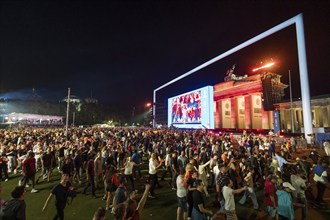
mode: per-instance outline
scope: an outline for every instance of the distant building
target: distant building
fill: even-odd
[[[74,95],[70,95],[70,103],[81,104],[83,101],[84,100],[79,97]],[[60,101],[62,102],[67,102],[68,97],[67,96]]]
[[[287,102],[277,103],[277,107],[280,112],[281,129],[286,130],[290,130],[290,131],[294,130],[296,132],[303,132],[303,116],[302,101],[298,99],[292,102],[293,125],[292,126],[291,113],[291,103]],[[312,120],[315,133],[322,133],[326,130],[330,128],[330,94],[326,95],[319,96],[311,97],[311,104]]]
[[[282,100],[284,93],[284,89],[289,87],[280,81],[281,75],[274,73],[261,73],[238,79],[231,79],[214,85],[214,96],[215,110],[214,112],[215,128],[242,129],[274,129],[274,110],[279,111],[279,129],[289,132],[304,133],[302,101],[298,99],[292,102],[293,120],[293,124],[291,118],[291,103]],[[315,97],[311,97],[311,108],[314,133],[323,133],[328,131],[330,127],[330,94]]]

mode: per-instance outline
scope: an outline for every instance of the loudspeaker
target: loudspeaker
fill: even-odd
[[[271,78],[269,77],[262,80],[263,103],[263,106],[265,111],[271,111],[275,110],[273,100],[273,96],[272,85]]]

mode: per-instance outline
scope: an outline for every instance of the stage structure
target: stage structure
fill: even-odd
[[[49,125],[53,124],[54,125],[58,125],[63,123],[63,117],[59,116],[55,116],[43,115],[35,114],[17,113],[12,113],[8,114],[4,114],[0,115],[0,123],[5,124],[19,124],[34,125],[38,125],[40,124],[45,125],[45,124]]]
[[[273,34],[283,29],[292,25],[296,26],[297,45],[298,51],[298,55],[300,78],[303,113],[304,132],[307,140],[311,140],[309,134],[313,134],[312,120],[310,100],[310,93],[308,76],[307,67],[307,63],[305,43],[304,27],[303,22],[303,16],[304,15],[300,14],[266,31],[245,42],[210,60],[204,63],[182,75],[170,81],[159,87],[153,91],[153,103],[157,103],[156,93],[160,90],[206,67],[240,50]],[[155,120],[156,110],[157,109],[153,108],[153,126],[155,127],[156,123]]]

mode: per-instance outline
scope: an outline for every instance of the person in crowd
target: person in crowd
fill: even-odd
[[[62,174],[61,178],[60,183],[53,187],[53,188],[44,205],[42,209],[43,213],[45,211],[49,203],[50,199],[54,196],[55,196],[55,200],[56,214],[53,219],[53,220],[60,219],[58,220],[63,220],[64,218],[64,209],[67,203],[68,196],[68,192],[69,190],[73,190],[69,181],[69,175],[67,174]]]
[[[11,192],[11,199],[5,202],[2,206],[0,210],[0,219],[3,220],[26,220],[26,204],[24,199],[25,193],[25,186],[16,186]]]
[[[226,219],[229,220],[237,220],[236,210],[235,209],[235,205],[234,194],[238,194],[246,190],[247,190],[247,186],[242,187],[244,188],[236,189],[232,189],[233,185],[232,181],[228,178],[225,178],[223,181],[223,185],[222,192],[225,202],[225,206]]]
[[[136,198],[137,194],[137,190],[134,190],[131,192],[127,201],[126,212],[126,219],[129,220],[140,220],[140,218],[141,214],[146,202],[150,188],[150,184],[147,184],[146,183],[144,192],[138,204],[137,203]]]
[[[43,149],[41,141],[36,141],[38,142],[34,145],[33,150],[36,166],[36,170],[38,171],[42,168],[40,166],[41,164],[41,156],[43,152]]]
[[[247,187],[247,189],[240,200],[239,203],[243,205],[244,204],[245,204],[247,198],[251,198],[253,204],[253,208],[256,210],[260,209],[259,208],[259,205],[257,199],[254,189],[254,185],[253,176],[254,170],[251,166],[249,169],[249,171],[245,177],[244,178],[245,184]]]
[[[310,158],[312,159],[314,165],[317,165],[319,160],[320,155],[315,149],[311,151],[309,157]]]
[[[95,212],[93,216],[93,220],[104,220],[105,218],[106,213],[106,209],[102,207],[99,207],[96,212]]]
[[[290,148],[291,152],[296,152],[297,150],[297,143],[296,139],[292,136],[290,139],[291,149]]]
[[[189,161],[187,156],[186,155],[185,151],[183,150],[182,149],[181,153],[178,158],[179,169],[181,170],[181,169],[185,170],[185,168]]]
[[[104,142],[104,147],[103,145],[101,152],[102,162],[102,166],[104,169],[106,165],[106,161],[110,154],[109,153],[109,149],[106,145],[106,142]]]
[[[5,200],[0,197],[0,209],[2,207],[5,202]],[[2,194],[3,188],[1,184],[1,181],[0,183],[0,196]]]
[[[253,182],[257,184],[258,184],[258,181],[261,177],[260,168],[260,164],[258,158],[259,152],[254,152],[252,157],[250,158],[251,162],[251,164],[250,168],[253,167]]]
[[[228,170],[229,178],[232,180],[233,184],[233,188],[236,189],[238,188],[237,175],[238,177],[236,170],[236,161],[234,156],[231,156],[230,159],[230,161],[228,165]]]
[[[294,218],[294,212],[292,195],[290,194],[296,189],[288,182],[283,182],[282,187],[283,185],[283,189],[278,189],[276,192],[276,194],[278,198],[278,210],[277,208],[278,214],[279,216],[289,220],[293,220]]]
[[[211,162],[211,160],[210,160],[205,163],[204,164],[204,160],[200,160],[201,165],[200,163],[198,167],[198,172],[199,176],[198,178],[203,181],[204,191],[206,195],[206,197],[210,197],[210,196],[207,189],[208,184],[206,171],[205,169]]]
[[[274,218],[276,214],[277,203],[276,188],[275,183],[276,185],[276,177],[273,175],[269,175],[268,177],[267,175],[264,185],[264,190],[266,209],[267,213],[270,217]]]
[[[47,182],[50,182],[50,179],[52,174],[52,170],[53,164],[55,161],[53,160],[52,151],[51,153],[52,149],[51,147],[48,147],[45,153],[42,154],[41,159],[42,170],[41,174],[38,178],[36,182],[38,183],[39,177],[40,179],[41,175],[44,180],[47,179]]]
[[[304,155],[300,161],[298,161],[298,164],[301,170],[302,171],[304,176],[306,177],[306,181],[309,182],[310,182],[310,176],[312,168],[312,167],[311,163],[307,161],[307,156]]]
[[[126,179],[129,179],[131,183],[132,189],[133,191],[135,188],[133,173],[134,166],[140,166],[140,164],[136,164],[136,163],[132,161],[132,156],[131,158],[130,156],[126,158],[126,160],[124,164],[124,173],[126,177]]]
[[[149,198],[156,198],[154,192],[154,190],[157,183],[158,185],[157,169],[159,169],[162,165],[162,161],[158,161],[155,153],[153,153],[152,152],[151,157],[149,160],[149,181],[151,186],[149,194]]]
[[[134,152],[132,156],[132,161],[136,164],[141,164],[142,160],[142,156],[139,154],[138,150],[134,150]],[[136,179],[140,179],[142,178],[140,166],[133,166],[133,177]]]
[[[118,175],[114,166],[109,166],[107,170],[106,171],[104,178],[105,179],[106,193],[106,210],[107,210],[113,207],[109,204],[113,201],[113,197],[119,185]]]
[[[63,174],[67,174],[70,178],[70,182],[73,175],[73,168],[74,170],[72,160],[70,155],[69,154],[66,158],[65,156],[64,162],[61,168],[61,173]]]
[[[117,205],[115,209],[113,209],[114,219],[115,220],[125,220],[126,218],[127,203],[120,203],[122,204]]]
[[[95,181],[95,188],[97,189],[102,181],[103,179],[103,170],[102,159],[101,152],[97,152],[96,157],[94,160],[94,165]]]
[[[323,144],[324,150],[327,156],[329,157],[330,155],[330,141],[328,140],[326,140]]]
[[[210,169],[210,177],[208,186],[210,187],[214,187],[215,179],[216,181],[216,176],[217,176],[219,172],[218,161],[218,157],[216,153],[215,156],[214,154],[209,165]]]
[[[60,170],[62,169],[62,165],[64,164],[65,155],[64,152],[67,147],[67,144],[68,146],[70,142],[66,142],[63,144],[57,149],[58,153],[58,166],[59,164],[58,169]]]
[[[173,190],[176,190],[176,181],[177,177],[179,174],[179,165],[177,153],[175,150],[172,154],[170,165],[171,164],[172,179],[171,184]]]
[[[83,163],[82,160],[81,151],[79,150],[78,149],[75,153],[75,155],[73,159],[73,181],[77,181],[80,186],[81,183],[82,167]]]
[[[0,181],[4,181],[2,180],[8,181],[8,159],[5,152],[2,152],[2,154],[0,154]],[[2,173],[4,173],[4,178],[3,180]]]
[[[187,194],[188,212],[188,219],[192,219],[191,218],[193,207],[193,191],[197,189],[196,182],[196,181],[198,177],[198,172],[195,170],[193,170],[191,175],[187,180],[188,190]]]
[[[31,193],[35,193],[39,191],[35,189],[35,185],[36,163],[34,156],[34,153],[30,151],[29,153],[28,151],[28,155],[24,161],[22,165],[23,175],[23,180],[18,184],[20,185],[27,186],[28,181],[31,180],[32,180],[32,188]]]
[[[308,219],[307,218],[307,211],[308,206],[306,197],[305,192],[307,189],[306,181],[306,177],[304,176],[303,171],[300,171],[296,174],[292,174],[290,178],[290,181],[295,190],[293,190],[293,196],[297,202],[298,203],[302,204],[302,215],[301,219],[304,220]]]
[[[91,187],[92,194],[92,198],[96,199],[96,193],[95,195],[96,190],[95,185],[95,175],[94,162],[95,154],[93,153],[89,155],[89,160],[87,166],[86,172],[86,176],[88,180],[88,183],[83,190],[82,194],[86,194],[87,189],[90,187]]]
[[[115,209],[117,209],[117,206],[126,201],[128,197],[128,194],[126,186],[127,182],[126,177],[124,175],[120,175],[118,179],[119,181],[119,185],[115,192],[115,193],[113,201],[112,211],[115,212]]]
[[[219,196],[217,196],[220,206],[220,211],[223,213],[225,213],[225,203],[222,191],[222,189],[224,186],[224,180],[230,177],[228,175],[227,173],[228,169],[225,164],[222,163],[218,165],[219,167],[220,172],[218,174],[216,178],[216,194]]]
[[[193,191],[193,207],[191,219],[194,220],[205,220],[207,219],[207,215],[212,216],[213,214],[213,212],[212,211],[205,208],[204,198],[203,197],[204,185],[202,181],[203,180],[197,179],[196,182],[196,190]]]
[[[188,219],[187,212],[187,192],[186,185],[186,181],[185,177],[184,179],[185,171],[184,169],[180,169],[179,174],[176,181],[177,196],[178,200],[177,216],[177,220],[180,220],[181,213],[183,215],[183,219],[186,220]]]
[[[17,150],[16,145],[12,144],[8,147],[8,152],[7,150],[6,155],[8,159],[8,172],[10,172],[10,173],[14,171],[14,174],[16,174],[17,160]]]
[[[22,164],[25,159],[26,159],[28,151],[25,144],[21,144],[19,148],[18,147],[17,158],[17,166],[16,170],[22,167]]]
[[[323,199],[324,194],[326,189],[326,184],[328,184],[327,169],[327,165],[325,162],[321,161],[314,167],[313,171],[314,173],[314,178],[313,178],[316,183],[317,187],[317,191],[316,202],[318,205],[323,206],[327,204]]]
[[[298,164],[294,162],[289,162],[282,156],[277,152],[275,154],[275,158],[277,161],[279,169],[279,170],[283,175],[283,165],[286,164],[290,165],[294,165]]]

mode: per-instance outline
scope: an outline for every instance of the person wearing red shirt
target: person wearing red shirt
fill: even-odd
[[[113,207],[109,204],[112,202],[115,192],[119,185],[118,175],[117,174],[116,169],[112,166],[110,166],[107,170],[105,175],[104,178],[106,186],[107,195],[106,200],[106,210],[107,210]]]
[[[82,192],[84,194],[86,194],[87,189],[91,186],[92,196],[93,199],[97,198],[96,197],[95,190],[96,192],[95,183],[95,177],[94,162],[95,156],[94,154],[90,154],[89,156],[89,160],[87,165],[86,174],[88,180],[88,184],[85,187]]]
[[[268,215],[272,217],[272,218],[275,217],[277,204],[276,193],[275,194],[276,190],[275,184],[276,182],[276,177],[271,175],[267,177],[265,182],[264,184],[265,202],[267,207],[266,208]]]
[[[34,157],[34,154],[31,150],[29,153],[28,151],[27,157],[24,161],[22,166],[23,170],[23,180],[21,185],[26,186],[29,180],[32,180],[32,188],[31,193],[35,193],[39,191],[35,189],[35,183],[36,165],[36,161]]]

